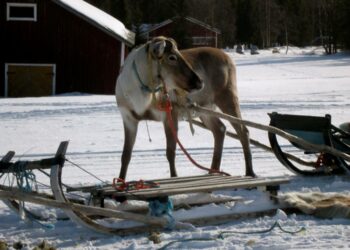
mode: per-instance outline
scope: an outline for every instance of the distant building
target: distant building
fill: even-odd
[[[221,34],[220,30],[209,25],[203,22],[191,17],[180,17],[179,16],[166,20],[158,24],[144,24],[139,27],[139,35],[141,39],[147,41],[157,36],[161,36],[174,37],[181,30],[186,36],[186,41],[177,41],[182,48],[206,46],[213,47],[218,47],[219,34]],[[181,46],[183,44],[186,46]]]
[[[36,96],[43,96],[69,92],[81,92],[103,94],[110,94],[114,93],[115,82],[120,68],[123,62],[129,46],[134,45],[134,33],[126,29],[121,22],[104,12],[82,0],[0,0],[0,12],[4,14],[0,18],[0,35],[1,39],[0,56],[0,96],[11,97]]]

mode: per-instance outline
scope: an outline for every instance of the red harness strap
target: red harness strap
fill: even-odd
[[[231,176],[228,173],[218,170],[207,168],[201,165],[194,160],[182,144],[177,135],[177,132],[175,128],[173,119],[172,118],[172,107],[170,99],[168,94],[165,88],[165,83],[164,85],[164,90],[166,98],[165,102],[161,103],[158,104],[158,109],[161,111],[166,112],[167,120],[171,130],[173,136],[181,149],[186,156],[191,162],[193,164],[197,167],[210,173],[218,173],[223,174],[227,176]]]
[[[113,188],[120,192],[134,190],[146,189],[150,188],[159,187],[159,184],[155,182],[145,181],[143,180],[127,182],[123,179],[119,178],[114,178],[113,181],[113,185],[112,183]]]

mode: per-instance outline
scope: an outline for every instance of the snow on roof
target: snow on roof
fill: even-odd
[[[78,15],[93,25],[99,28],[113,36],[129,45],[134,45],[135,38],[135,34],[131,31],[125,28],[124,24],[115,18],[105,12],[90,4],[82,0],[52,0],[64,8]]]
[[[141,36],[146,34],[150,32],[160,28],[168,24],[173,22],[176,19],[182,18],[179,16],[175,16],[175,17],[168,19],[160,23],[156,24],[149,24],[141,25],[140,30]],[[221,34],[221,32],[220,30],[209,25],[201,21],[191,17],[186,16],[188,17],[184,17],[184,19],[190,22],[194,23],[219,34]]]

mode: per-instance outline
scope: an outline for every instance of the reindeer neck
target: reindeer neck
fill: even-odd
[[[158,92],[162,89],[162,85],[158,80],[157,82],[157,77],[155,77],[157,71],[157,67],[156,62],[154,62],[150,55],[146,47],[147,46],[143,46],[137,54],[135,58],[132,63],[132,71],[135,75],[139,83],[139,85],[142,91],[153,95],[157,92]]]

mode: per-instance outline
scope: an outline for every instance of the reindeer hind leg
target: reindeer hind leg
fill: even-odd
[[[250,140],[249,131],[245,125],[242,125],[231,123],[240,139],[240,140],[243,150],[245,160],[246,172],[246,176],[251,176],[255,177],[256,176],[253,169],[252,159],[252,155],[250,147]],[[217,106],[225,113],[232,116],[239,118],[241,118],[241,114],[238,99],[233,93],[229,94],[230,93],[226,93],[224,98],[218,98],[217,102]]]

